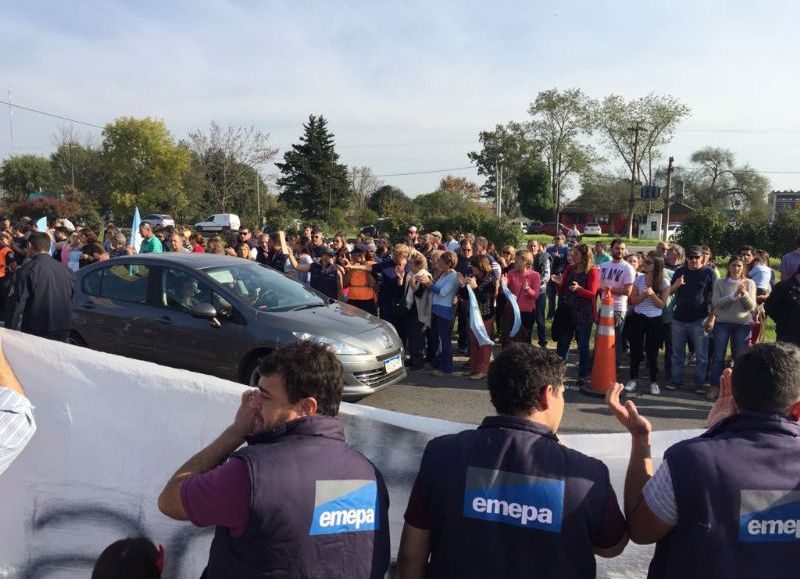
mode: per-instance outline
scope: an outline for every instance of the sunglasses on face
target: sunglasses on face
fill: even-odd
[[[693,260],[695,259],[699,259],[702,257],[698,255],[690,255],[692,256],[687,256],[687,259]]]

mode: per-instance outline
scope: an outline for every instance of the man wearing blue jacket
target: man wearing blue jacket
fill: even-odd
[[[190,521],[197,526],[217,526],[204,575],[205,579],[292,577],[382,579],[389,566],[388,493],[380,473],[370,461],[346,444],[342,426],[337,417],[342,391],[344,370],[330,348],[307,341],[272,352],[260,362],[258,389],[245,392],[233,423],[210,445],[185,463],[167,483],[158,500],[160,510],[173,519]]]
[[[608,391],[607,401],[614,414],[632,435],[632,447],[626,480],[624,505],[631,539],[640,544],[657,543],[648,574],[649,579],[678,579],[737,577],[779,577],[800,568],[800,375],[800,348],[786,343],[758,344],[735,360],[735,370],[725,369],[720,382],[720,395],[709,416],[710,429],[701,436],[677,443],[668,449],[658,470],[653,474],[649,440],[651,425],[629,400],[624,406],[619,403],[620,384]]]

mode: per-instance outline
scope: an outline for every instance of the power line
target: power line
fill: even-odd
[[[91,123],[43,111],[20,105],[12,103],[8,101],[0,100],[0,104],[8,105],[10,107],[23,110],[66,121],[91,127],[103,130],[105,127]]]
[[[471,170],[475,170],[478,168],[475,166],[468,166],[464,167],[452,168],[420,171],[390,174],[386,174],[376,175],[376,177],[392,177],[414,175],[418,175],[440,173],[454,171]]]
[[[800,129],[790,128],[726,128],[711,128],[707,129],[699,128],[695,129],[689,128],[683,128],[678,132],[710,133],[776,133],[795,134],[800,133]]]

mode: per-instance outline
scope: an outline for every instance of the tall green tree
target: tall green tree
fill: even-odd
[[[477,165],[479,174],[487,178],[481,189],[485,198],[496,199],[498,175],[498,165],[503,167],[503,191],[501,196],[503,213],[507,216],[517,212],[519,205],[518,201],[517,178],[522,168],[541,157],[541,145],[530,136],[527,128],[524,124],[512,121],[504,125],[497,125],[493,131],[482,131],[479,135],[481,150],[468,153],[468,158]]]
[[[54,184],[54,176],[51,163],[48,158],[35,155],[15,155],[8,158],[3,162],[0,171],[0,178],[6,193],[7,200],[11,203],[18,203],[26,200],[29,193],[45,190]]]
[[[600,101],[592,102],[593,126],[601,138],[617,157],[622,160],[630,173],[636,176],[634,180],[634,196],[629,195],[628,211],[629,219],[629,236],[632,235],[633,221],[635,209],[636,181],[652,185],[654,174],[654,162],[663,155],[663,147],[671,141],[678,124],[690,114],[690,108],[673,96],[651,94],[637,99],[627,100],[620,96],[611,94]]]
[[[521,214],[530,219],[548,220],[553,213],[555,207],[554,198],[551,192],[551,185],[550,174],[546,165],[540,161],[534,161],[521,168],[517,177],[517,187]]]
[[[588,170],[592,163],[597,160],[597,156],[591,146],[580,141],[581,137],[589,134],[591,129],[590,99],[579,89],[570,89],[562,91],[551,89],[539,93],[527,111],[532,118],[529,127],[533,138],[541,144],[543,154],[549,171],[550,187],[554,201],[549,205],[555,209],[556,221],[562,205],[564,190],[569,184],[570,177]]]
[[[399,188],[389,185],[385,185],[381,187],[370,196],[367,203],[367,207],[378,214],[379,216],[383,216],[392,211],[402,212],[411,206],[411,199]]]
[[[183,178],[190,165],[191,155],[185,147],[178,147],[163,122],[148,118],[140,119],[124,117],[106,125],[103,134],[102,150],[114,212],[128,216],[136,205],[146,212],[180,213],[187,207],[188,199],[185,191]]]
[[[280,199],[306,219],[325,219],[330,216],[332,207],[347,206],[350,195],[347,167],[339,162],[339,155],[335,152],[334,135],[328,130],[327,122],[323,116],[310,115],[307,123],[303,125],[305,133],[300,138],[300,143],[292,145],[292,149],[284,154],[284,163],[275,163],[282,173],[276,184],[282,188]]]
[[[65,199],[104,210],[111,209],[110,191],[101,149],[87,138],[82,138],[73,128],[64,128],[56,136],[56,150],[50,156],[54,177],[54,187],[64,194]]]

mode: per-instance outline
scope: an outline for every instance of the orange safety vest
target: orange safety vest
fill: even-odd
[[[351,275],[348,293],[348,298],[351,300],[374,300],[375,294],[374,289],[368,286],[367,276],[371,274],[364,270],[352,270]]]
[[[5,277],[6,273],[7,256],[12,250],[8,247],[2,247],[0,250],[0,278]]]

